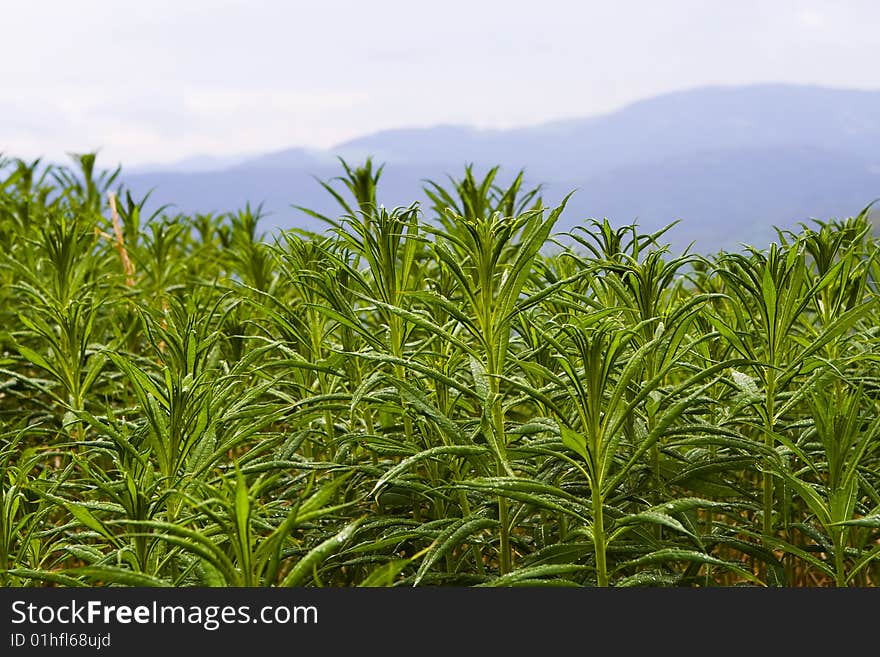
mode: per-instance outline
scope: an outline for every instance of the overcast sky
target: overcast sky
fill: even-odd
[[[607,112],[640,98],[704,85],[785,82],[868,89],[880,89],[880,2],[873,0],[828,1],[742,0],[735,2],[684,0],[580,1],[446,0],[436,2],[378,0],[340,1],[203,0],[0,0],[0,34],[5,52],[0,64],[0,151],[10,156],[62,158],[65,151],[100,148],[104,164],[169,162],[195,154],[226,155],[264,152],[294,146],[326,147],[355,136],[391,127],[460,123],[484,127],[504,127]]]

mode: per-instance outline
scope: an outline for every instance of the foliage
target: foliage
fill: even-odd
[[[74,156],[74,169],[3,159],[0,178],[0,579],[4,586],[75,585],[239,586],[582,586],[875,585],[880,583],[880,312],[877,302],[878,249],[866,213],[784,233],[770,247],[708,256],[669,253],[659,233],[594,220],[561,237],[552,233],[564,206],[545,208],[538,189],[526,190],[521,172],[508,187],[496,183],[497,170],[425,185],[431,208],[380,206],[382,166],[351,167],[324,185],[341,207],[323,235],[290,230],[269,238],[261,232],[259,207],[221,215],[152,214],[88,154]]]

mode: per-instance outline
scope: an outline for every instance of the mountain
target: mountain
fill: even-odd
[[[224,156],[196,155],[168,164],[145,164],[127,169],[127,173],[136,175],[163,172],[187,173],[196,172],[207,172],[223,170],[236,165],[249,158],[238,156]]]
[[[335,211],[333,201],[313,178],[328,179],[341,173],[336,155],[356,164],[369,155],[387,164],[380,185],[380,199],[387,207],[423,199],[422,179],[445,181],[447,174],[459,175],[470,161],[480,170],[499,163],[508,178],[524,167],[530,183],[545,183],[545,202],[556,202],[575,189],[559,228],[569,228],[589,218],[607,217],[617,225],[637,220],[645,229],[656,229],[680,218],[682,222],[666,235],[676,249],[694,241],[699,251],[736,247],[741,242],[764,242],[773,236],[772,226],[793,227],[800,221],[853,215],[880,194],[880,92],[783,85],[757,85],[744,87],[712,87],[668,94],[639,102],[609,114],[506,130],[484,130],[454,125],[384,131],[345,142],[325,151],[290,149],[248,159],[223,169],[197,172],[155,171],[126,175],[126,181],[136,192],[155,187],[154,202],[173,202],[180,211],[224,211],[262,202],[270,214],[265,227],[320,227],[290,206],[295,204],[327,212]]]

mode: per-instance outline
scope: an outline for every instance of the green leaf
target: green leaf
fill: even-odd
[[[586,445],[586,440],[582,435],[563,425],[559,425],[560,432],[562,441],[564,445],[581,456],[586,461],[590,461]]]
[[[394,480],[407,471],[416,463],[428,459],[433,459],[443,455],[464,457],[489,453],[485,447],[474,445],[452,445],[450,446],[441,446],[430,448],[405,459],[382,475],[373,487],[370,494],[374,495],[383,485]]]
[[[437,538],[429,549],[417,572],[413,585],[417,586],[424,576],[433,565],[451,551],[461,546],[464,540],[471,535],[480,531],[498,526],[498,521],[493,519],[478,517],[468,517],[456,520]]]
[[[143,587],[169,587],[173,584],[168,580],[143,573],[136,572],[122,568],[110,566],[89,566],[66,570],[67,574],[84,577],[93,582],[98,582],[102,585],[114,584],[126,586]]]
[[[545,564],[541,565],[524,567],[502,576],[496,578],[487,583],[478,585],[484,587],[502,587],[528,584],[529,580],[544,580],[540,583],[546,586],[549,582],[545,578],[557,578],[562,575],[574,574],[586,571],[590,567],[574,564]]]
[[[285,577],[279,586],[286,587],[295,587],[300,585],[320,563],[343,548],[356,532],[363,519],[357,519],[347,525],[335,535],[325,540],[302,557]]]
[[[664,563],[685,561],[721,567],[737,574],[756,584],[763,586],[763,582],[752,573],[735,564],[711,556],[701,552],[676,548],[663,548],[643,556],[622,563],[617,566],[616,570],[621,570],[632,567],[655,563]]]
[[[642,524],[652,524],[661,525],[692,537],[696,538],[693,533],[683,526],[681,522],[669,515],[655,511],[646,511],[636,514],[630,514],[616,520],[615,522],[618,527],[610,536],[607,541],[609,544],[618,536],[631,526]]]
[[[68,510],[81,524],[97,532],[106,538],[115,542],[116,538],[105,525],[94,517],[89,510],[80,504],[71,502],[64,505]]]
[[[872,515],[840,522],[829,523],[828,526],[853,526],[875,528],[880,528],[880,515]]]
[[[412,563],[412,559],[392,559],[391,561],[376,568],[363,580],[358,585],[358,587],[387,587],[391,586],[397,577],[408,565]]]

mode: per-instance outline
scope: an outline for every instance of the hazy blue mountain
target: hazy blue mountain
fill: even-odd
[[[185,173],[219,171],[235,166],[250,158],[242,156],[224,156],[194,155],[169,164],[147,164],[128,168],[127,172],[131,174],[142,174],[164,172],[170,172]]]
[[[333,153],[311,149],[299,148],[292,148],[269,153],[237,163],[235,169],[313,169],[320,166],[339,164]]]
[[[654,230],[677,220],[682,220],[667,236],[673,245],[680,248],[693,241],[699,251],[736,248],[742,242],[766,244],[775,236],[774,225],[793,228],[800,222],[809,223],[811,219],[849,216],[859,212],[880,193],[880,171],[862,156],[805,146],[779,146],[743,149],[706,151],[672,157],[659,162],[627,166],[591,177],[581,185],[571,202],[573,211],[566,218],[586,216],[632,219],[637,218],[640,225]],[[579,181],[557,183],[559,190],[574,187]]]
[[[657,228],[679,218],[683,222],[668,235],[677,248],[695,240],[697,249],[735,248],[738,242],[765,241],[772,235],[772,224],[791,227],[812,217],[851,216],[880,194],[880,92],[779,85],[761,85],[733,88],[706,88],[670,94],[639,102],[611,114],[509,130],[480,130],[464,126],[390,130],[348,141],[324,152],[295,148],[245,160],[223,170],[196,172],[165,171],[128,175],[125,179],[136,191],[156,187],[155,202],[174,202],[181,211],[223,211],[261,202],[271,214],[265,227],[319,227],[290,206],[295,204],[332,212],[334,203],[313,179],[340,175],[337,154],[356,164],[370,154],[387,165],[380,186],[381,200],[388,206],[423,200],[422,179],[446,180],[446,174],[458,175],[469,161],[481,168],[500,163],[507,177],[525,167],[529,181],[545,183],[545,200],[554,202],[576,189],[562,220],[565,229],[592,217],[607,217],[616,225],[637,220],[646,228]]]

